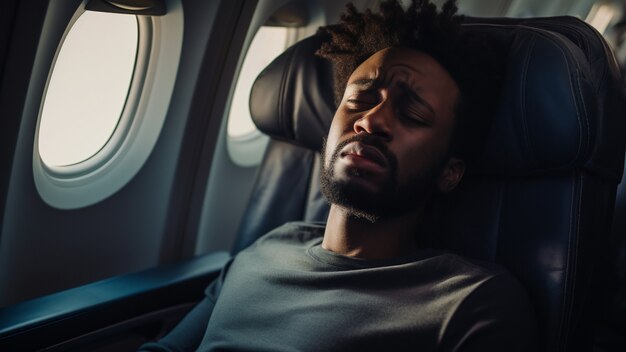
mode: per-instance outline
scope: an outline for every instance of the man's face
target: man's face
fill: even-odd
[[[464,172],[462,162],[446,157],[454,123],[454,109],[459,93],[456,83],[444,68],[434,59],[428,55],[409,48],[387,48],[374,54],[359,66],[350,76],[342,101],[335,114],[323,152],[322,175],[322,191],[330,202],[347,208],[355,215],[364,217],[373,221],[378,218],[403,214],[420,207],[436,187],[445,192],[454,187]]]

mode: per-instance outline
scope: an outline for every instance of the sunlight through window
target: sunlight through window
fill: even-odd
[[[138,42],[138,28],[136,16],[87,11],[82,14],[73,25],[66,37],[57,56],[49,82],[44,100],[39,129],[38,149],[42,161],[47,165],[56,167],[77,164],[94,156],[107,142],[115,130],[125,105],[134,69]]]

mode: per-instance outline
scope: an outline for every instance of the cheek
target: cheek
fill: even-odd
[[[329,132],[327,136],[325,149],[324,154],[325,167],[328,167],[333,153],[335,150],[340,138],[342,134],[342,128],[340,123],[338,123],[338,119],[334,118],[331,124]]]
[[[445,144],[441,137],[429,133],[425,133],[418,137],[413,135],[403,141],[399,141],[398,145],[404,145],[402,152],[398,151],[394,153],[398,160],[398,181],[403,182],[407,182],[412,180],[417,176],[429,174],[434,171],[433,169],[437,168],[441,159],[444,155],[446,151]]]

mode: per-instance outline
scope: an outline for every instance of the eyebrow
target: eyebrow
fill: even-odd
[[[402,90],[402,91],[419,104],[423,106],[431,113],[436,117],[437,115],[433,107],[426,101],[413,89],[409,85],[404,82],[399,82],[399,86]],[[354,81],[347,86],[357,86],[366,89],[371,89],[376,87],[381,84],[380,79],[366,78],[362,78]]]
[[[403,93],[408,95],[412,99],[416,101],[419,104],[425,107],[433,116],[437,117],[437,114],[431,105],[423,98],[413,89],[405,82],[398,82],[398,84]],[[371,89],[376,87],[381,84],[381,80],[378,78],[360,78],[347,85],[348,87],[355,86],[360,87],[364,89]],[[402,65],[398,65],[401,66],[406,67],[414,71],[418,71],[413,68],[408,66]]]
[[[354,81],[348,85],[348,87],[353,86],[357,86],[368,89],[378,86],[380,83],[378,79],[366,78],[362,78]]]

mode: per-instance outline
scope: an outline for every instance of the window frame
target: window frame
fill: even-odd
[[[138,44],[135,65],[125,104],[118,123],[109,139],[102,148],[91,157],[77,164],[65,166],[53,166],[45,164],[39,154],[39,132],[44,100],[48,89],[53,69],[65,39],[77,19],[86,11],[83,4],[78,8],[69,22],[58,44],[52,61],[49,67],[45,85],[39,107],[33,145],[32,158],[33,174],[36,188],[43,201],[54,208],[63,209],[77,209],[95,204],[114,194],[131,180],[143,166],[155,146],[166,118],[175,83],[182,50],[184,20],[182,6],[177,2],[165,16],[152,16],[136,15],[138,27]]]
[[[153,40],[153,29],[148,17],[134,15],[137,25],[137,45],[135,61],[125,101],[120,115],[113,131],[103,146],[89,158],[74,164],[61,166],[49,165],[44,162],[39,153],[39,144],[40,122],[51,77],[59,54],[67,36],[80,16],[84,14],[87,10],[82,10],[79,15],[73,18],[67,29],[63,39],[59,45],[47,79],[46,86],[40,108],[35,139],[35,151],[43,169],[52,177],[56,179],[70,179],[86,175],[101,167],[114,157],[129,133],[138,109],[140,99],[144,85],[150,58],[151,44]]]

